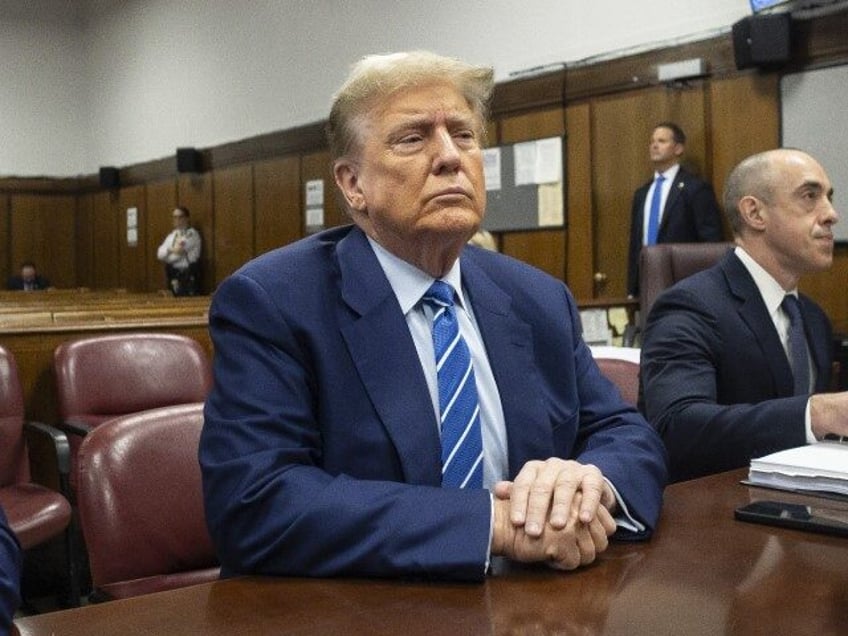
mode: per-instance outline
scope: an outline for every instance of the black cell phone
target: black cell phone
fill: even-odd
[[[734,515],[736,519],[751,522],[785,527],[827,534],[848,537],[848,509],[841,509],[818,505],[808,505],[767,500],[747,504],[736,509]]]

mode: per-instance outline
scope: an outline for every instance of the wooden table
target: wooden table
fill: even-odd
[[[848,634],[848,539],[734,521],[733,508],[749,501],[770,498],[823,503],[848,510],[848,504],[798,497],[738,484],[745,471],[735,471],[668,487],[662,521],[652,542],[636,544],[614,544],[593,566],[570,573],[558,573],[541,566],[504,568],[481,584],[424,583],[370,580],[239,578],[131,599],[19,619],[16,623],[20,636],[130,635],[189,634],[196,635],[311,634],[427,635],[466,634],[768,634]]]

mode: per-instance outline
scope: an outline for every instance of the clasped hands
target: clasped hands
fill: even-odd
[[[570,570],[593,562],[598,554],[607,549],[609,536],[615,531],[616,525],[611,512],[616,504],[615,495],[597,467],[559,458],[551,458],[544,461],[531,461],[525,464],[513,482],[503,481],[494,486],[494,523],[491,554],[523,562],[544,561],[555,569]]]

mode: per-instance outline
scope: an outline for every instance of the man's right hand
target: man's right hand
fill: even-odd
[[[494,498],[494,524],[491,554],[506,557],[519,562],[545,562],[554,569],[570,570],[593,562],[608,546],[608,537],[616,530],[616,524],[608,510],[600,505],[595,516],[589,524],[579,520],[579,515],[582,493],[577,492],[574,497],[568,521],[563,528],[557,529],[547,522],[539,536],[528,536],[522,526],[517,526],[510,521],[510,502],[506,499]]]

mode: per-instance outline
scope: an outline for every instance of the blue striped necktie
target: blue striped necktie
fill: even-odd
[[[662,175],[658,175],[655,181],[654,188],[651,200],[645,245],[653,245],[657,243],[658,233],[660,222],[660,206],[662,194],[662,185],[665,179]]]
[[[483,456],[479,404],[474,372],[468,347],[460,334],[454,304],[454,292],[451,285],[437,279],[422,298],[434,309],[432,331],[437,372],[442,450],[442,485],[446,487],[471,488],[482,488]]]
[[[794,381],[794,395],[807,395],[810,391],[810,378],[807,346],[799,298],[791,294],[787,294],[782,302],[782,307],[790,319],[790,324],[788,332],[789,356],[789,361],[792,368]]]

